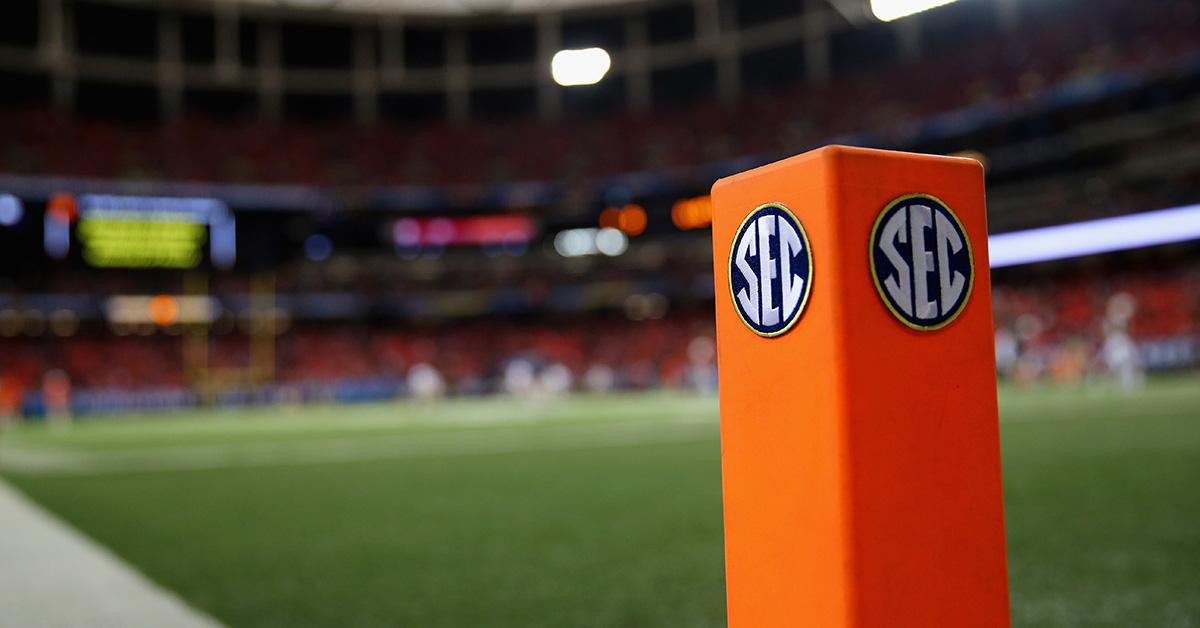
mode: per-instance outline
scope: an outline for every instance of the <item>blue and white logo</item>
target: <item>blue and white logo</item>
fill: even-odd
[[[965,307],[973,287],[974,267],[970,241],[960,220],[947,205],[935,197],[924,194],[909,194],[891,201],[881,212],[875,222],[870,235],[870,267],[875,286],[886,307],[894,316],[911,329],[925,331],[940,329],[951,323]]]
[[[743,221],[733,241],[729,263],[730,288],[735,308],[745,324],[758,335],[766,337],[778,336],[789,330],[801,316],[811,291],[813,261],[808,236],[800,222],[786,206],[778,203],[768,203],[757,208]]]

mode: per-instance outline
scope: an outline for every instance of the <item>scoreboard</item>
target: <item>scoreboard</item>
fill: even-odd
[[[233,214],[223,201],[208,198],[152,197],[84,194],[77,197],[61,194],[49,200],[45,217],[45,249],[50,258],[65,259],[74,247],[78,247],[81,258],[89,266],[100,268],[143,268],[188,269],[201,266],[207,251],[209,260],[216,268],[231,268],[236,260],[236,228]]]

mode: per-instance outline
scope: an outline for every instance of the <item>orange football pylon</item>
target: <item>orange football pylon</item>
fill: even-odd
[[[831,146],[722,179],[713,186],[713,236],[718,344],[728,612],[730,628],[989,628],[1009,626],[1009,617],[992,318],[982,166],[975,160]]]

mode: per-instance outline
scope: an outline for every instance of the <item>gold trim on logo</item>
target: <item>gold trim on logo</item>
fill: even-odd
[[[735,311],[747,329],[761,337],[768,338],[777,337],[787,332],[794,326],[806,309],[807,304],[812,291],[813,279],[815,275],[812,248],[806,229],[800,219],[785,204],[778,202],[769,202],[758,206],[745,217],[735,232],[735,236],[731,244],[727,262],[729,291]],[[733,274],[733,258],[739,238],[750,221],[759,211],[770,207],[777,208],[791,218],[798,230],[806,252],[809,267],[803,295],[799,304],[785,326],[774,332],[760,332],[746,319],[738,305],[732,282]]]
[[[936,196],[924,193],[913,193],[900,196],[887,203],[875,219],[868,239],[868,257],[871,279],[881,300],[890,313],[907,327],[916,331],[935,331],[943,328],[954,322],[964,310],[972,294],[976,272],[971,241],[965,226],[949,205]],[[933,201],[946,210],[958,226],[964,238],[971,271],[965,293],[956,309],[946,320],[934,325],[922,325],[910,322],[902,313],[897,311],[888,298],[877,273],[874,256],[876,235],[884,216],[897,204],[915,198],[921,198]]]

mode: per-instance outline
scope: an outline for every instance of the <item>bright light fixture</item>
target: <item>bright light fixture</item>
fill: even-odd
[[[24,211],[23,204],[18,198],[11,194],[0,194],[0,226],[11,226],[17,224],[22,218]]]
[[[1200,204],[1174,208],[994,235],[989,237],[990,267],[996,268],[1096,254],[1200,239]]]
[[[958,0],[870,0],[870,7],[874,16],[881,21],[891,21],[905,17],[924,11],[956,2]]]
[[[595,239],[595,245],[597,250],[601,253],[608,256],[618,256],[622,254],[627,250],[628,244],[627,236],[620,230],[613,228],[602,228],[597,233]]]
[[[587,255],[592,255],[598,252],[595,243],[596,229],[570,229],[558,233],[555,238],[554,243],[555,250],[563,257],[577,257]]]
[[[554,239],[554,248],[562,257],[577,257],[600,254],[613,257],[623,254],[628,249],[628,238],[624,233],[615,228],[577,228],[559,232]]]
[[[594,48],[561,50],[554,55],[551,61],[551,74],[556,83],[563,86],[579,86],[595,84],[603,78],[611,67],[611,59],[608,53],[602,48]]]

